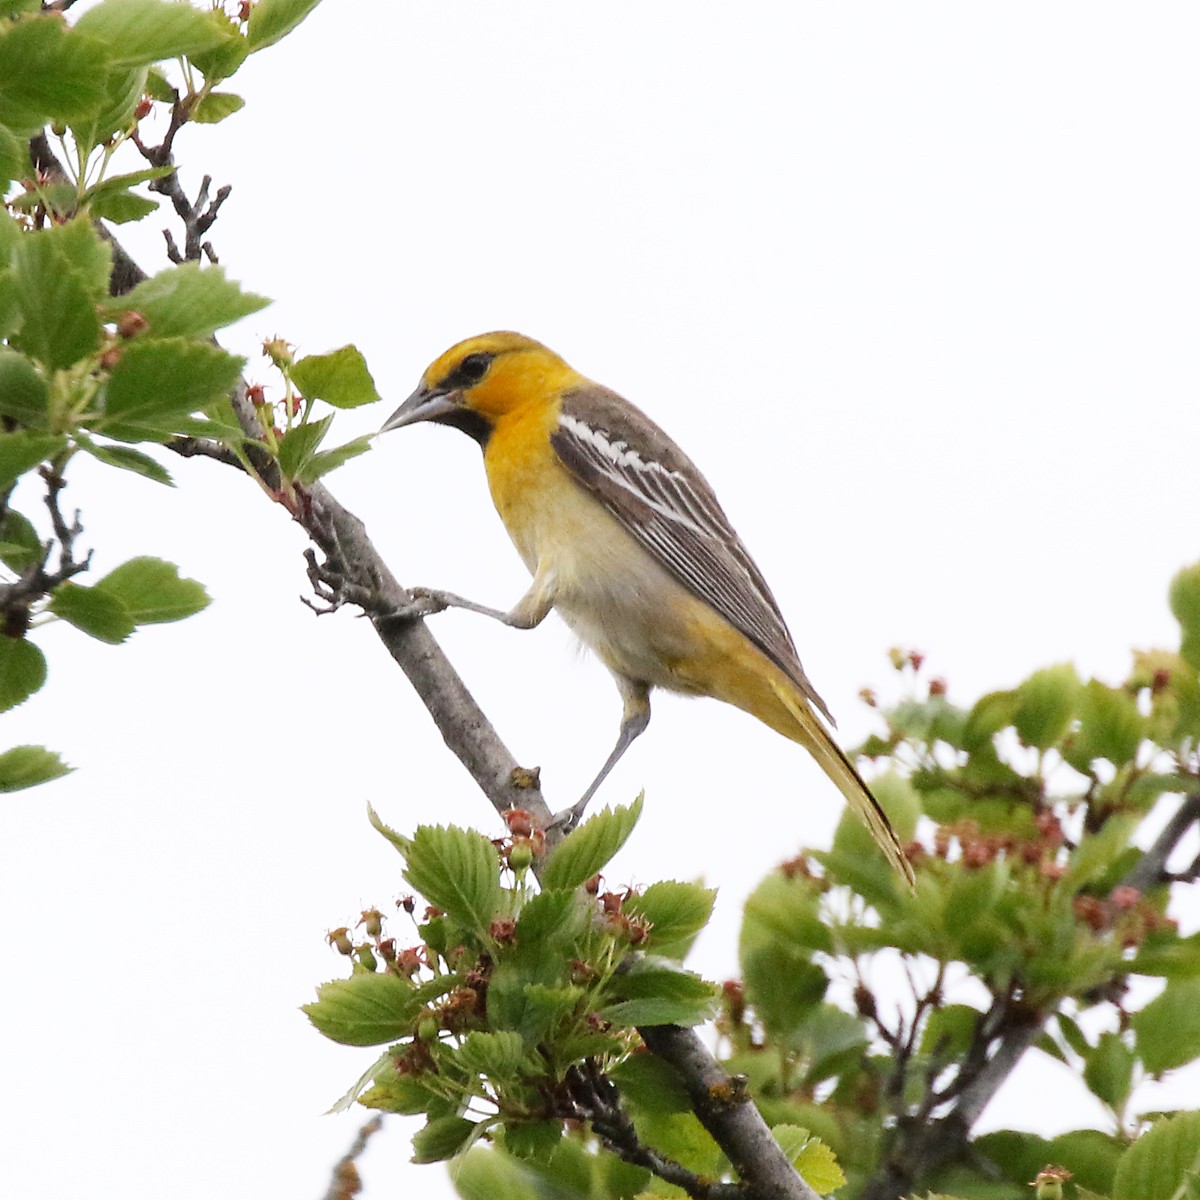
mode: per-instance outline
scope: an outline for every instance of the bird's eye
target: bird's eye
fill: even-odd
[[[494,356],[483,351],[466,356],[453,373],[454,379],[457,386],[469,387],[481,381],[486,373]]]

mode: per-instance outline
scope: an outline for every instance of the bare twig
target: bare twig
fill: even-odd
[[[569,1069],[565,1080],[570,1099],[569,1111],[561,1114],[569,1118],[587,1121],[606,1148],[627,1162],[644,1168],[665,1181],[679,1187],[696,1200],[745,1200],[747,1193],[742,1185],[714,1182],[702,1177],[641,1142],[631,1120],[622,1107],[619,1089],[591,1060]]]
[[[746,1185],[745,1194],[760,1200],[817,1200],[817,1194],[797,1174],[750,1097],[745,1080],[729,1075],[716,1061],[693,1030],[672,1026],[640,1027],[639,1032],[650,1051],[674,1068],[690,1098],[697,1118],[722,1149]]]
[[[368,1141],[381,1127],[382,1119],[378,1114],[361,1127],[347,1152],[334,1167],[329,1185],[322,1200],[350,1200],[361,1192],[362,1186],[356,1162],[364,1151]]]

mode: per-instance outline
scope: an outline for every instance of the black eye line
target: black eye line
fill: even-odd
[[[453,387],[469,387],[481,381],[485,375],[495,356],[487,352],[476,352],[465,357],[454,369],[446,379],[446,385]]]

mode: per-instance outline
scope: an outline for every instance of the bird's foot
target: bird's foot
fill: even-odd
[[[392,609],[386,614],[389,619],[408,621],[421,619],[443,611],[452,605],[452,599],[449,594],[438,590],[421,587],[407,588],[408,602]]]
[[[574,805],[558,812],[552,816],[546,827],[547,831],[554,830],[560,830],[565,835],[571,833],[578,825],[582,818],[588,802],[591,797],[589,795]]]

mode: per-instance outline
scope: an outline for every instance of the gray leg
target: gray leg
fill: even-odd
[[[550,828],[562,827],[569,831],[578,823],[592,797],[631,744],[648,726],[650,718],[649,687],[643,682],[617,677],[616,681],[624,701],[623,715],[617,742],[598,774],[576,804],[556,814],[550,822]]]
[[[514,628],[529,629],[541,623],[553,607],[555,596],[555,581],[552,571],[539,567],[528,592],[507,612],[479,604],[450,592],[420,587],[409,589],[413,600],[409,606],[390,615],[395,619],[406,620],[422,618],[452,608],[458,608],[484,615]]]

